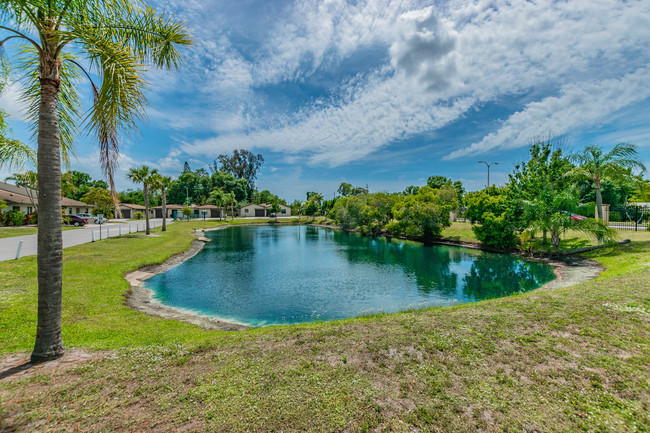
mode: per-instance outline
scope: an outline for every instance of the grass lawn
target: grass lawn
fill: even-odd
[[[38,234],[38,231],[37,227],[0,227],[0,238],[3,238],[19,236]],[[82,227],[63,227],[63,231],[76,229],[80,229]]]
[[[471,304],[322,323],[261,328],[237,332],[206,331],[188,324],[143,315],[126,307],[124,273],[146,263],[158,263],[190,246],[192,229],[220,225],[216,222],[193,221],[171,224],[165,234],[155,229],[156,238],[133,234],[64,250],[64,340],[68,348],[91,354],[93,360],[52,368],[39,366],[26,376],[16,375],[0,379],[0,431],[224,431],[556,432],[650,432],[650,233],[634,233],[635,243],[590,252],[606,269],[598,280],[563,289],[538,291]],[[0,263],[0,360],[31,351],[35,333],[36,287],[35,257]],[[449,236],[470,239],[473,234],[459,223],[448,229]]]

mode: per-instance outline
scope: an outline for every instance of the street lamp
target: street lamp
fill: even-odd
[[[486,161],[479,161],[479,163],[484,163],[487,167],[487,185],[488,189],[490,185],[490,166],[493,165],[498,165],[498,162],[487,163]]]

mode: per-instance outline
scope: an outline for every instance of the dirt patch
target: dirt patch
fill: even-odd
[[[554,267],[554,272],[557,278],[541,287],[540,290],[550,290],[559,288],[572,286],[581,283],[587,282],[597,278],[605,268],[596,261],[578,257],[567,257],[560,259],[549,259],[544,261]]]
[[[107,352],[90,352],[80,349],[67,349],[61,358],[48,362],[36,364],[30,364],[30,353],[16,353],[4,358],[0,358],[0,380],[7,381],[15,381],[46,373],[50,374],[68,370],[70,368],[92,361],[103,358]]]

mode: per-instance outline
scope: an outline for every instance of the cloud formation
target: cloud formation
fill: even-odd
[[[414,136],[434,132],[482,108],[487,103],[507,97],[523,101],[497,128],[481,139],[448,153],[447,158],[458,158],[472,153],[525,146],[531,138],[551,129],[560,135],[601,120],[631,103],[650,97],[644,82],[650,57],[650,5],[645,2],[621,2],[613,0],[556,2],[543,0],[534,3],[496,0],[487,4],[457,0],[436,6],[416,1],[367,0],[353,3],[340,0],[321,2],[304,0],[282,9],[275,22],[256,32],[266,36],[247,53],[234,36],[220,32],[213,42],[202,42],[196,51],[197,68],[189,76],[201,75],[210,82],[204,92],[219,98],[212,108],[205,108],[203,118],[213,119],[213,136],[189,141],[183,150],[194,157],[211,156],[240,147],[271,150],[315,164],[337,166],[362,158]],[[279,112],[267,89],[284,85],[314,87],[320,73],[339,81],[309,99],[286,104]],[[375,54],[367,66],[355,64],[337,75],[337,68],[350,63],[369,49]],[[195,11],[207,7],[197,4]]]

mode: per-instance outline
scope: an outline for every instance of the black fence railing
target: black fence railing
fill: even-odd
[[[628,206],[616,207],[610,207],[609,216],[609,226],[613,228],[627,230],[648,230],[650,225],[650,206],[626,205]]]

